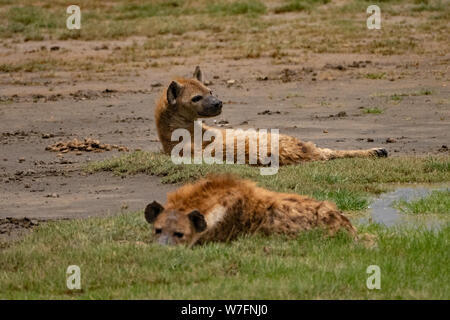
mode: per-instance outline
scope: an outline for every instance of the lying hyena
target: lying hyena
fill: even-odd
[[[190,132],[193,147],[194,138],[194,121],[200,118],[213,117],[219,115],[222,109],[222,102],[213,95],[211,90],[202,83],[202,74],[198,66],[194,73],[194,79],[179,78],[171,82],[158,101],[155,113],[155,117],[158,134],[165,153],[170,154],[179,141],[172,141],[172,134],[176,129],[185,128]],[[326,160],[340,158],[363,157],[385,157],[389,154],[382,148],[375,148],[364,150],[334,150],[326,148],[319,148],[311,142],[304,142],[294,137],[279,134],[279,165],[297,164],[303,161]],[[203,124],[202,133],[208,130],[212,132],[220,132],[223,138],[220,146],[209,146],[209,150],[217,150],[221,147],[224,161],[228,152],[234,153],[234,158],[237,158],[237,138],[230,139],[231,144],[227,145],[226,130],[210,127]],[[261,136],[252,137],[244,136],[245,144],[245,161],[249,164],[249,139],[255,139],[256,150],[259,150],[259,141]],[[266,133],[267,148],[270,148],[271,133]],[[203,142],[201,147],[205,149],[212,142]],[[192,146],[191,155],[195,154]],[[211,155],[215,155],[213,151]]]
[[[333,203],[326,201],[319,201],[296,194],[280,193],[274,192],[258,187],[253,181],[239,179],[229,175],[217,175],[200,180],[192,184],[187,184],[169,195],[165,207],[154,201],[145,208],[145,217],[148,222],[153,224],[155,241],[164,245],[185,244],[189,246],[210,241],[230,241],[241,235],[259,233],[267,235],[272,234],[283,234],[291,236],[297,235],[299,231],[311,229],[317,227],[323,227],[333,234],[342,229],[349,232],[352,236],[356,236],[356,230],[349,221],[337,208]]]

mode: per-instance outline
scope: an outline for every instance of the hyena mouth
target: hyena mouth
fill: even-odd
[[[221,108],[220,108],[216,110],[210,110],[201,112],[197,112],[199,116],[204,117],[213,117],[221,114]]]

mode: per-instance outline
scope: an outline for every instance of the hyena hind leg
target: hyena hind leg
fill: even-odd
[[[382,148],[371,148],[373,149],[357,150],[340,150],[324,149],[320,149],[324,156],[328,160],[342,158],[358,158],[381,157],[388,157],[388,153],[386,149]]]

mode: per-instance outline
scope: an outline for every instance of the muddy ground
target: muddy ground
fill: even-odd
[[[157,177],[142,175],[121,178],[108,173],[85,174],[81,168],[89,161],[104,159],[120,155],[117,150],[102,152],[69,152],[59,156],[57,152],[46,151],[47,146],[56,142],[89,137],[110,144],[124,145],[131,150],[159,151],[160,147],[153,118],[154,102],[173,76],[189,76],[199,63],[210,87],[224,102],[223,113],[219,117],[205,120],[209,124],[219,123],[230,128],[278,128],[281,132],[326,147],[343,149],[385,147],[391,156],[448,154],[450,144],[450,98],[449,67],[450,55],[422,56],[381,56],[346,54],[310,54],[297,64],[276,65],[263,58],[234,60],[225,60],[212,56],[205,59],[186,58],[181,65],[144,69],[139,75],[119,77],[110,81],[92,80],[74,81],[69,73],[58,75],[59,82],[43,81],[38,73],[23,73],[23,82],[34,81],[33,85],[22,84],[9,73],[0,73],[0,230],[1,240],[16,238],[23,228],[28,229],[40,220],[90,217],[140,210],[152,199],[164,202],[167,192],[174,189],[176,185],[162,185]],[[35,43],[17,44],[15,48],[19,56],[34,46],[60,47],[71,46],[71,42],[42,41]],[[94,53],[97,49],[89,43],[84,43],[83,52]],[[366,113],[367,108],[381,110],[382,113]]]

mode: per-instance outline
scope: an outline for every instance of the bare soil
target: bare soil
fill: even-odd
[[[175,185],[162,185],[157,177],[139,175],[123,178],[107,173],[88,175],[81,170],[88,161],[104,159],[120,155],[117,149],[101,152],[50,152],[45,148],[60,141],[96,139],[105,144],[124,146],[130,150],[159,151],[160,147],[153,117],[155,100],[173,76],[190,76],[196,65],[200,64],[210,87],[224,102],[223,114],[213,119],[206,119],[206,123],[232,128],[278,128],[280,132],[313,142],[322,147],[348,149],[385,147],[391,156],[448,154],[450,127],[449,55],[423,56],[408,55],[396,56],[372,56],[353,54],[311,54],[299,57],[301,63],[276,65],[266,58],[231,60],[224,60],[212,55],[200,61],[196,58],[183,58],[182,63],[165,67],[148,68],[135,75],[119,76],[110,80],[74,80],[70,73],[60,73],[54,78],[42,80],[42,73],[34,72],[16,74],[0,73],[0,233],[3,238],[13,238],[34,224],[18,222],[7,218],[39,220],[101,216],[142,209],[152,200],[164,202],[167,191],[175,189]],[[68,49],[66,55],[82,56],[72,41],[41,41],[35,44],[16,44],[14,58],[19,59],[34,46],[57,46]],[[81,46],[84,54],[93,54],[98,51],[93,44]],[[380,114],[365,113],[368,108],[382,110]]]

